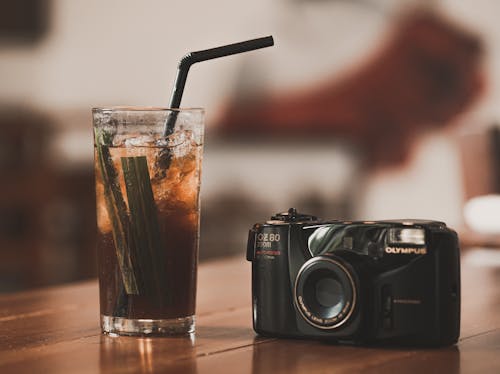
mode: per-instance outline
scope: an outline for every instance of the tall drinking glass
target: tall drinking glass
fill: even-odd
[[[199,195],[204,126],[204,113],[202,109],[177,109],[138,107],[113,107],[109,108],[93,108],[93,114],[98,235],[97,242],[99,277],[101,327],[104,333],[126,335],[164,335],[185,334],[193,332],[195,327],[195,303],[199,234]],[[164,136],[165,123],[171,115],[176,115],[175,130],[169,137]]]

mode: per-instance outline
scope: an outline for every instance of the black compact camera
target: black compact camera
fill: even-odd
[[[275,215],[268,222],[255,224],[249,233],[247,258],[252,264],[253,325],[256,332],[268,336],[322,338],[353,344],[382,343],[433,346],[449,345],[458,341],[460,327],[460,260],[457,234],[442,222],[418,220],[403,220],[367,222],[322,221],[313,216],[300,214],[293,208],[287,212]]]

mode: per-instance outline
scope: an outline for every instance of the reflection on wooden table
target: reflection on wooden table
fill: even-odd
[[[101,335],[98,324],[98,289],[95,281],[36,291],[0,296],[0,373],[31,373],[36,372],[59,373],[99,372],[104,373],[141,372],[206,373],[241,372],[245,373],[334,372],[500,372],[499,348],[500,344],[500,293],[497,286],[500,282],[500,267],[493,267],[491,261],[479,262],[480,250],[471,250],[463,252],[462,271],[462,330],[459,345],[437,349],[423,349],[388,347],[361,347],[341,346],[323,342],[303,340],[287,340],[255,336],[252,329],[250,283],[250,265],[242,258],[233,258],[202,264],[199,275],[198,314],[197,332],[194,336],[179,338],[147,338],[113,337]],[[488,252],[500,256],[500,251]]]

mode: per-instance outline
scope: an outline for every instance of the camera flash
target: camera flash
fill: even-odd
[[[417,228],[393,228],[389,230],[389,242],[392,244],[406,244],[421,245],[425,245],[425,230]]]

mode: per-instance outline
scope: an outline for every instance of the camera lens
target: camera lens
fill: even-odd
[[[298,274],[295,287],[295,302],[298,309],[306,321],[316,327],[324,329],[332,329],[338,327],[346,322],[349,318],[354,310],[356,299],[355,284],[354,279],[347,267],[335,259],[324,256],[320,256],[312,259],[305,263]]]
[[[342,308],[344,304],[344,299],[341,284],[336,280],[330,277],[326,277],[317,281],[315,285],[315,297],[319,304],[323,307],[327,308],[331,308],[334,313],[338,314]]]

